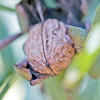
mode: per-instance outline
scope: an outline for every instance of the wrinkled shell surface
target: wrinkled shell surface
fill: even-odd
[[[46,66],[46,63],[43,52],[43,47],[42,43],[41,34],[43,34],[43,36],[44,48],[47,60],[49,63],[52,70],[57,74],[58,74],[62,71],[61,70],[66,68],[70,62],[74,54],[74,48],[72,46],[72,41],[70,37],[67,33],[67,31],[64,23],[55,19],[47,19],[44,24],[40,23],[33,26],[31,30],[29,31],[29,35],[27,40],[24,46],[24,50],[27,57],[27,60],[33,69],[38,72],[42,74],[46,74],[53,75],[55,74]]]

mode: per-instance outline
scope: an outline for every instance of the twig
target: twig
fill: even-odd
[[[24,33],[18,33],[20,34],[15,34],[3,40],[0,40],[0,50],[7,46],[8,45],[13,41],[22,35]]]

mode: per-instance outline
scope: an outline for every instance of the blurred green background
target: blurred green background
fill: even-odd
[[[92,1],[88,6],[88,12],[84,18],[83,18],[82,22],[91,21],[92,25],[91,29],[89,32],[85,42],[84,43],[84,47],[80,54],[75,56],[74,58],[68,69],[65,72],[65,70],[59,75],[55,77],[45,80],[44,83],[34,86],[30,86],[30,85],[27,81],[22,78],[17,74],[16,73],[13,67],[14,64],[19,61],[25,58],[25,56],[22,49],[25,39],[26,41],[27,35],[23,36],[16,40],[8,46],[0,51],[0,100],[99,100],[100,96],[100,78],[99,80],[100,74],[100,46],[100,6],[98,9],[96,14],[95,13],[98,6],[100,2],[100,0],[92,0]],[[0,40],[1,40],[13,34],[18,33],[21,31],[19,27],[19,25],[15,10],[15,6],[21,1],[19,0],[0,0]],[[56,0],[46,0],[46,2],[50,7],[54,7],[55,8],[56,6],[54,2]]]

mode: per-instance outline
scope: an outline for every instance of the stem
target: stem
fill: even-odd
[[[0,50],[4,48],[4,47],[8,45],[13,41],[22,35],[22,33],[18,33],[20,34],[15,34],[3,40],[0,40]]]

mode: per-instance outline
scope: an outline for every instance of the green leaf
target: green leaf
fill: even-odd
[[[17,74],[12,74],[14,73],[10,74],[7,76],[6,77],[5,81],[3,83],[4,86],[0,86],[0,98],[2,99],[7,92],[8,90],[12,85],[13,83],[14,85],[14,82],[19,78],[15,75]]]
[[[13,12],[15,13],[15,9],[11,8],[5,6],[0,4],[0,10],[3,10]]]
[[[75,56],[67,71],[64,79],[64,85],[66,89],[73,90],[78,86],[80,82],[83,78],[91,69],[93,65],[94,65],[98,58],[100,53],[100,19],[98,14],[97,16],[97,13],[100,14],[99,12],[100,7],[98,7],[97,12],[95,15],[95,16],[92,27],[87,37],[84,48],[80,53],[81,54],[76,55],[76,58]]]
[[[62,82],[64,75],[64,70],[61,74],[60,72],[60,75],[54,77],[47,80],[46,80],[44,84],[47,95],[51,97],[51,100],[66,100],[67,96],[67,95],[63,87]]]
[[[99,5],[96,10],[93,20],[92,25],[92,27],[99,23],[100,25],[100,5]]]
[[[67,29],[68,29],[68,33],[71,37],[74,42],[74,43],[76,47],[77,51],[82,47],[86,38],[87,34],[85,30],[85,29],[82,28],[69,25],[66,25]]]
[[[14,73],[14,70],[13,65],[15,60],[12,48],[9,46],[5,48],[0,51],[0,55],[2,60],[3,65],[1,66],[0,67],[4,67],[2,68],[4,69],[1,75],[0,76],[0,99],[2,99],[2,98],[13,83],[12,81],[15,77],[13,76],[16,75],[12,73]],[[5,37],[9,36],[9,31],[7,26],[6,28],[7,23],[4,23],[6,22],[2,19],[2,15],[1,13],[0,20],[0,39],[4,39]]]

